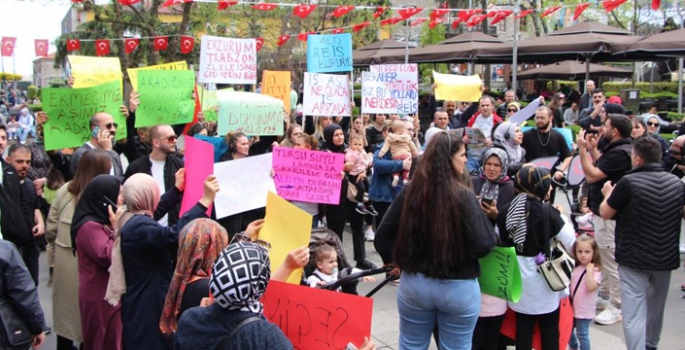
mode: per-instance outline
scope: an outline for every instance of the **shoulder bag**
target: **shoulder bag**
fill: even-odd
[[[549,203],[543,203],[543,227],[544,243],[546,259],[542,264],[538,266],[537,270],[541,274],[548,284],[552,291],[561,291],[565,289],[569,286],[571,280],[572,272],[574,268],[574,259],[568,253],[563,245],[556,238],[554,245],[550,247],[549,207]]]
[[[5,297],[0,297],[0,348],[10,350],[28,349],[32,343],[33,339],[32,334],[26,323],[17,312],[16,309],[10,300]]]

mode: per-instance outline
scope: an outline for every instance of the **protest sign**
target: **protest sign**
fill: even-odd
[[[272,323],[278,326],[293,344],[294,349],[310,349],[331,350],[346,349],[347,344],[351,342],[357,346],[361,346],[364,337],[370,337],[373,306],[373,299],[354,295],[306,287],[271,280],[262,299],[264,306],[264,316]]]
[[[311,73],[305,72],[303,115],[328,116],[351,116],[351,108],[350,87],[347,75],[335,75]]]
[[[522,285],[520,272],[515,250],[513,247],[496,247],[493,251],[483,258],[479,259],[481,270],[481,275],[478,279],[482,293],[500,298],[509,301],[518,302],[521,296],[522,290]]]
[[[265,70],[263,73],[261,93],[282,100],[286,111],[291,111],[290,101],[291,81],[291,73],[288,71],[269,71]]]
[[[273,152],[273,159],[274,181],[278,194],[285,199],[306,202],[330,204],[339,204],[342,179],[340,174],[343,170],[344,162],[344,154],[279,147],[274,147]]]
[[[438,73],[433,70],[433,77],[434,81],[437,86],[435,90],[435,100],[448,100],[468,102],[474,102],[479,100],[482,95],[481,87],[484,84],[478,75],[466,76]]]
[[[145,70],[188,70],[188,66],[186,61],[179,61],[175,62],[137,68],[128,68],[127,71],[131,84],[134,89],[137,89],[138,83],[138,72]]]
[[[541,104],[540,99],[535,99],[522,109],[521,109],[512,116],[507,119],[507,121],[518,124],[523,125],[530,117],[535,115],[535,111]],[[499,116],[503,118],[506,116]]]
[[[217,177],[221,186],[221,190],[217,194],[215,201],[216,214],[218,219],[250,210],[266,206],[267,192],[269,191],[276,192],[273,180],[270,175],[272,168],[272,153],[268,153],[262,155],[227,161],[214,164],[214,173]]]
[[[217,91],[217,95],[220,106],[218,120],[218,135],[224,135],[230,131],[242,132],[248,135],[254,136],[259,135],[283,135],[284,119],[283,101],[269,96],[255,93],[243,92]]]
[[[205,121],[214,121],[214,122],[218,120],[218,114],[217,110],[219,105],[218,103],[217,90],[212,90],[204,89],[201,85],[197,85],[199,97],[201,101],[201,107],[202,111]]]
[[[201,51],[199,73],[199,82],[206,83],[245,84],[256,84],[257,76],[257,61],[256,44],[255,39],[243,39],[227,38],[203,35],[201,41]]]
[[[334,34],[312,35],[307,35],[307,71],[324,73],[329,72],[348,72],[352,71],[353,58],[352,53],[352,38],[350,33],[344,33],[342,34]]]
[[[213,159],[214,148],[211,144],[188,136],[185,140],[185,187],[179,217],[192,208],[204,196],[204,183],[208,176],[214,174]],[[211,204],[206,212],[209,217],[211,214]]]
[[[116,80],[119,84],[120,90],[122,86],[122,74],[120,61],[118,57],[101,57],[79,56],[73,56],[69,55],[68,58],[71,69],[71,74],[74,78],[74,83],[72,88],[79,88],[92,87]]]
[[[85,88],[46,88],[42,89],[43,109],[49,118],[44,126],[45,150],[52,150],[71,147],[78,147],[91,138],[90,119],[97,113],[102,112],[110,114],[118,125],[116,135],[116,139],[126,138],[126,119],[121,114],[120,109],[122,102],[121,81],[112,81],[102,85]]]
[[[566,349],[570,338],[573,325],[573,310],[568,298],[565,298],[560,301],[559,314],[559,349]],[[511,339],[516,340],[516,316],[514,310],[508,309],[505,315],[505,318],[500,329],[501,334]],[[534,349],[542,349],[541,342],[541,334],[539,326],[539,323],[536,323],[533,332],[533,340],[532,344]]]
[[[138,72],[138,92],[140,96],[140,105],[136,112],[135,127],[153,126],[161,124],[184,124],[192,121],[195,105],[193,94],[195,83],[195,76],[193,71],[173,70],[169,71],[153,70],[146,70]]]
[[[263,226],[259,233],[259,238],[271,243],[271,248],[269,254],[271,265],[271,271],[276,271],[283,263],[290,252],[294,249],[309,245],[313,216],[272,192],[267,192],[267,199],[265,221]],[[287,281],[288,283],[299,284],[302,278],[302,267],[291,273]]]
[[[390,64],[386,65],[372,65],[369,72],[362,72],[362,113],[381,114],[414,114],[418,113],[418,69],[416,64]]]

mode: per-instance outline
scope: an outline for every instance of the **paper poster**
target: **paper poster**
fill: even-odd
[[[140,105],[136,112],[135,127],[153,126],[163,124],[174,125],[192,122],[195,105],[193,94],[195,83],[195,76],[192,71],[174,70],[169,71],[155,70],[145,70],[139,72],[137,90],[140,95]]]
[[[97,86],[114,80],[119,81],[120,89],[122,85],[122,71],[120,61],[118,57],[103,57],[75,56],[69,55],[68,58],[71,69],[71,74],[74,78],[73,88],[81,88]]]
[[[217,91],[204,89],[201,85],[197,85],[199,97],[201,101],[201,106],[205,121],[218,121],[218,114],[217,110],[219,105],[218,102]]]
[[[345,33],[341,34],[307,35],[307,71],[310,72],[328,73],[333,72],[348,72],[352,71],[353,60],[352,51],[352,38],[350,33]]]
[[[207,142],[213,145],[214,149],[214,163],[220,162],[221,158],[228,149],[228,144],[227,146],[224,137],[213,137],[196,134],[193,137],[199,140]]]
[[[554,168],[555,164],[559,161],[559,157],[558,156],[554,156],[552,157],[544,157],[535,159],[530,161],[529,163],[530,163],[537,167],[541,168],[545,168],[550,170]]]
[[[418,114],[418,97],[419,93],[418,84],[418,69],[417,64],[388,64],[386,65],[372,65],[369,72],[364,71],[361,76],[362,80],[362,113],[381,114]]]
[[[514,247],[496,247],[493,251],[483,258],[479,259],[481,270],[481,275],[478,279],[482,293],[513,302],[518,302],[521,296],[522,286],[520,271]]]
[[[282,100],[286,111],[291,111],[290,102],[291,80],[291,73],[288,71],[272,71],[264,70],[262,80],[262,84],[261,93]]]
[[[122,139],[126,137],[126,118],[121,114],[120,109],[123,100],[120,81],[112,81],[105,84],[93,87],[83,88],[42,88],[43,110],[49,118],[44,126],[45,150],[53,150],[72,147],[78,147],[92,138],[90,120],[96,113],[103,112],[112,115],[117,125],[116,139]]]
[[[215,204],[217,219],[254,209],[266,207],[267,192],[271,191],[276,192],[273,180],[270,175],[272,168],[272,153],[267,153],[262,155],[221,162],[214,165],[214,173],[219,180],[221,188],[216,197]]]
[[[349,81],[347,75],[335,75],[311,73],[305,72],[303,113],[304,115],[325,116],[351,116],[351,101]]]
[[[541,102],[539,99],[536,99],[531,102],[525,107],[517,112],[506,120],[507,121],[521,125],[523,125],[530,117],[534,116],[537,109],[540,106]],[[500,116],[501,118],[505,118],[507,116]]]
[[[214,162],[213,160],[214,148],[211,144],[188,136],[185,140],[185,187],[179,217],[192,208],[204,195],[204,183],[208,176],[214,173]],[[211,213],[211,204],[207,211],[209,217]]]
[[[339,174],[343,171],[344,161],[344,154],[279,147],[274,147],[273,152],[273,160],[274,180],[278,195],[286,199],[304,202],[331,204],[339,205],[342,178]]]
[[[276,271],[283,263],[290,252],[295,249],[309,244],[313,217],[303,210],[272,192],[268,192],[266,209],[265,222],[259,233],[259,238],[270,243],[271,247],[269,254],[271,265],[271,271]],[[302,269],[296,269],[290,276],[286,282],[299,285],[302,277]]]
[[[481,86],[484,84],[478,75],[466,76],[448,74],[444,74],[433,71],[433,78],[438,87],[435,90],[435,100],[448,100],[468,102],[474,102],[479,100],[482,95]]]
[[[568,298],[563,298],[560,303],[559,328],[559,349],[567,349],[568,344],[573,326],[573,311]],[[508,309],[505,315],[505,319],[500,329],[500,333],[509,338],[515,340],[516,336],[516,316],[513,310]],[[533,333],[533,342],[532,344],[534,349],[542,349],[539,325],[536,323]]]
[[[239,131],[251,136],[264,135],[283,135],[285,116],[282,101],[270,96],[248,92],[240,92],[218,91],[217,96],[219,101],[218,134],[223,135],[230,131]]]
[[[256,43],[255,39],[240,39],[219,37],[203,35],[201,41],[201,51],[199,73],[199,82],[204,83],[247,84],[256,84],[257,80],[257,62]]]
[[[127,71],[131,84],[135,89],[138,85],[138,72],[145,70],[188,70],[188,66],[186,61],[179,61],[175,62],[137,68],[128,68]]]
[[[347,344],[351,342],[358,347],[363,343],[363,337],[370,337],[373,307],[373,299],[354,295],[318,289],[276,281],[270,281],[262,300],[264,304],[264,315],[269,321],[278,326],[293,344],[294,349],[338,350],[347,348]]]

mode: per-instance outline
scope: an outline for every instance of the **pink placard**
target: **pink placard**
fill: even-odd
[[[202,197],[204,193],[204,183],[207,177],[214,173],[214,148],[212,144],[190,137],[184,137],[185,141],[185,186],[180,213],[181,216],[195,205]],[[211,204],[206,213],[209,216],[211,212]]]
[[[345,154],[278,147],[273,149],[273,159],[274,181],[278,195],[286,199],[307,202],[329,204],[339,204],[342,180],[340,174],[343,170]]]

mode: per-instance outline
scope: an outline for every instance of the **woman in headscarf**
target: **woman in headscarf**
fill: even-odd
[[[557,208],[542,202],[547,201],[551,188],[551,176],[548,169],[525,165],[516,176],[515,187],[517,194],[510,204],[500,211],[498,217],[498,225],[502,246],[515,246],[522,282],[522,295],[518,303],[508,302],[509,308],[516,312],[516,350],[530,350],[532,346],[533,331],[536,321],[540,326],[540,332],[542,336],[542,350],[558,349],[559,329],[559,302],[564,293],[552,291],[542,275],[537,272],[538,260],[550,255],[545,250],[545,235],[550,240],[557,239],[569,252],[576,238],[572,224],[562,216]],[[549,232],[544,233],[544,221],[548,221]]]
[[[660,125],[661,119],[657,115],[651,114],[641,116],[646,125],[646,131],[644,135],[655,138],[660,143],[662,150],[661,164],[665,171],[671,172],[680,177],[683,177],[683,172],[677,167],[678,163],[676,159],[669,153],[670,145],[659,133],[660,131]]]
[[[215,176],[211,175],[205,180],[203,196],[198,203],[185,213],[173,227],[164,227],[157,222],[173,206],[180,202],[182,191],[185,187],[184,170],[180,169],[176,175],[176,185],[160,198],[158,185],[150,175],[140,173],[132,176],[125,183],[122,190],[125,207],[123,213],[117,223],[117,241],[114,248],[111,272],[106,298],[111,304],[116,304],[121,297],[123,330],[123,344],[125,349],[171,349],[174,343],[160,332],[159,323],[166,295],[172,276],[173,269],[171,248],[178,244],[179,230],[195,218],[206,217],[206,211],[213,201],[220,186]]]
[[[507,103],[506,116],[505,120],[507,120],[518,112],[520,111],[521,107],[520,103],[515,101],[514,101]]]
[[[507,157],[507,170],[506,175],[511,177],[515,175],[525,162],[525,158],[526,150],[521,146],[523,139],[523,133],[518,123],[504,122],[494,127],[492,139],[494,139],[493,146],[505,150]]]
[[[122,306],[108,304],[104,299],[109,278],[109,269],[112,259],[112,250],[115,242],[114,233],[113,204],[121,206],[121,179],[110,175],[99,175],[90,182],[81,195],[75,209],[71,227],[72,245],[78,255],[78,269],[79,275],[78,294],[84,349],[109,349],[118,350],[122,349],[121,343],[122,327],[120,310]],[[77,174],[81,171],[83,167],[79,167]]]

